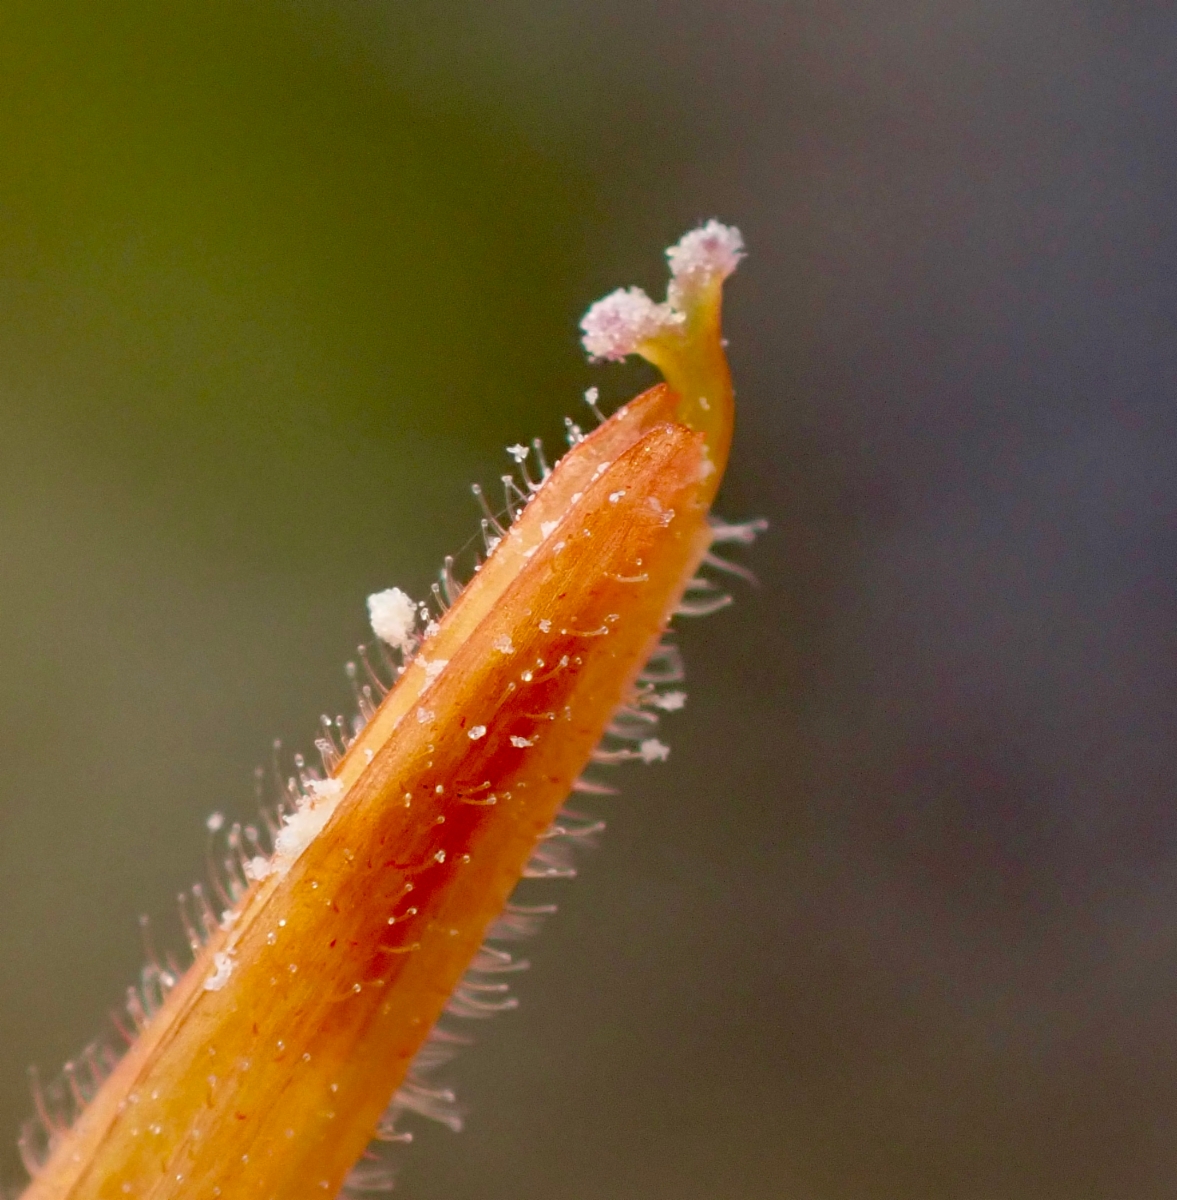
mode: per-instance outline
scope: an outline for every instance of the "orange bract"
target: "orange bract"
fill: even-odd
[[[642,395],[573,448],[535,495],[350,747],[322,801],[325,827],[278,852],[222,930],[213,937],[34,1179],[24,1200],[105,1197],[318,1197],[335,1195],[519,878],[619,705],[625,701],[712,538],[706,516],[730,435],[730,395],[716,321],[708,329],[722,367],[726,426],[699,432],[683,422],[684,399],[664,385]]]

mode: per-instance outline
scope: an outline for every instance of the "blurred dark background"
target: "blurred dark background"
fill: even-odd
[[[276,736],[309,747],[318,713],[341,711],[367,592],[396,583],[422,593],[441,558],[477,530],[467,484],[507,469],[503,445],[539,433],[553,443],[590,382],[611,407],[652,377],[640,368],[589,368],[575,326],[588,302],[621,283],[663,287],[662,248],[702,217],[740,224],[751,255],[729,287],[728,335],[743,408],[721,512],[772,519],[736,608],[684,630],[691,703],[669,723],[670,764],[628,774],[623,797],[597,806],[611,830],[530,954],[521,1012],[498,1019],[452,1071],[472,1118],[461,1136],[428,1129],[404,1156],[403,1197],[863,1200],[1146,1200],[1177,1195],[1177,524],[1174,310],[1177,299],[1177,12],[1172,5],[972,0],[558,0],[85,3],[9,0],[0,19],[0,754],[0,1163],[13,1180],[29,1062],[51,1071],[95,1034],[139,967],[138,913],[178,944],[173,895],[201,874],[207,812],[253,815],[252,771]]]

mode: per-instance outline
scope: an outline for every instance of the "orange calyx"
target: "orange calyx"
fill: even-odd
[[[71,1128],[51,1130],[50,1151],[23,1200],[275,1196],[298,1200],[335,1195],[378,1123],[619,706],[632,698],[636,681],[712,539],[707,513],[730,443],[733,400],[718,328],[722,274],[710,225],[671,251],[673,321],[643,339],[637,351],[665,361],[668,381],[642,394],[573,447],[539,488],[449,611],[431,631],[328,779],[311,780],[301,806],[278,836],[274,857],[250,868],[250,885]],[[727,237],[730,267],[740,253]]]

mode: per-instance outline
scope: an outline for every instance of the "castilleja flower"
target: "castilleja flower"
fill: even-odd
[[[195,918],[185,917],[195,961],[183,974],[152,957],[127,1005],[128,1045],[121,1057],[94,1047],[68,1069],[57,1090],[34,1088],[38,1112],[20,1142],[33,1179],[24,1200],[330,1197],[365,1180],[352,1170],[373,1139],[407,1140],[395,1121],[406,1109],[458,1123],[449,1094],[423,1079],[459,1038],[437,1024],[442,1014],[478,1015],[506,1005],[502,975],[520,965],[493,944],[496,933],[521,931],[536,914],[508,903],[521,876],[562,873],[559,842],[588,830],[560,810],[571,791],[610,790],[582,777],[590,761],[659,760],[669,751],[654,734],[659,711],[681,706],[675,651],[661,640],[675,609],[701,613],[728,601],[695,575],[702,562],[731,567],[710,552],[716,540],[750,540],[754,527],[726,527],[708,517],[732,440],[733,394],[720,331],[721,285],[743,254],[739,232],[711,221],[668,251],[672,277],[666,302],[656,303],[637,289],[618,291],[594,305],[581,322],[586,350],[600,360],[638,353],[659,367],[666,381],[636,398],[586,436],[570,424],[570,452],[549,472],[538,448],[512,447],[522,479],[508,486],[506,527],[486,509],[487,557],[463,589],[444,571],[449,607],[432,614],[395,587],[369,598],[370,617],[395,680],[365,684],[354,724],[326,727],[320,772],[300,761],[267,841],[251,831],[229,830],[227,867],[211,881],[225,908],[194,888]]]

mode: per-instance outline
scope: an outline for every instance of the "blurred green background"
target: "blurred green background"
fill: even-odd
[[[729,289],[728,322],[742,421],[720,511],[773,521],[736,608],[685,630],[691,704],[668,724],[670,764],[626,776],[624,797],[598,806],[611,828],[529,955],[522,1010],[488,1025],[451,1073],[472,1117],[461,1136],[427,1128],[403,1158],[402,1196],[1036,1200],[1172,1196],[1177,1189],[1177,905],[1173,760],[1177,547],[1174,513],[1174,17],[1170,6],[844,0],[490,0],[35,4],[14,0],[0,9],[0,689],[0,1037],[0,1178],[20,1178],[14,1147],[31,1062],[50,1072],[94,1036],[141,964],[136,915],[150,913],[162,942],[180,944],[173,897],[201,874],[208,812],[253,816],[252,772],[275,738],[309,747],[319,713],[342,711],[367,593],[395,583],[422,594],[441,559],[477,531],[468,485],[507,470],[504,445],[540,433],[553,447],[591,382],[610,408],[652,378],[640,367],[589,368],[575,326],[588,302],[622,283],[663,287],[662,248],[703,217],[739,223],[752,253]]]

